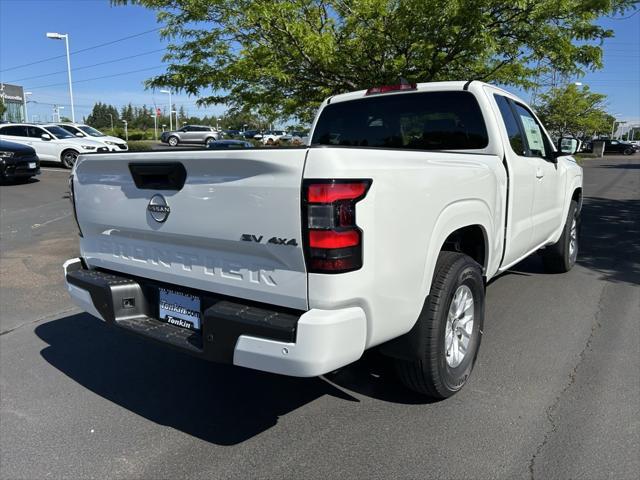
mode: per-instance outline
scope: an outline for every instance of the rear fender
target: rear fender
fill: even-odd
[[[438,256],[447,238],[455,231],[465,227],[479,225],[483,231],[485,243],[485,265],[481,265],[486,276],[487,265],[491,265],[499,256],[495,254],[490,247],[490,237],[487,233],[492,231],[493,225],[488,205],[479,199],[473,200],[465,200],[451,204],[444,209],[439,216],[434,227],[429,246],[424,272],[421,291],[424,292],[424,309],[428,302],[428,296]],[[417,317],[415,322],[408,332],[380,346],[380,352],[390,357],[413,361],[424,358],[426,350],[426,335],[424,322],[419,322]]]
[[[421,286],[421,290],[426,298],[429,292],[438,256],[447,238],[454,232],[462,228],[477,225],[482,228],[485,239],[485,263],[481,266],[483,270],[483,275],[487,276],[487,272],[491,270],[496,257],[495,252],[496,245],[492,245],[492,236],[488,233],[495,231],[489,207],[485,202],[479,199],[471,199],[458,201],[447,206],[440,214],[434,226],[425,265],[423,270],[424,274]]]

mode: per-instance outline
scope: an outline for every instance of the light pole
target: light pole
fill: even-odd
[[[111,131],[112,135],[114,133],[113,116],[111,113],[108,113],[108,114],[110,118],[111,127]]]
[[[57,121],[59,122],[61,121],[60,110],[65,108],[62,106],[55,105],[54,104],[53,109],[52,119],[55,123],[56,119],[56,115],[57,117]]]
[[[27,96],[32,95],[32,92],[24,92],[23,102],[24,106],[24,121],[27,122],[28,122],[28,117],[27,100]]]
[[[611,134],[610,138],[613,139],[615,125],[617,122],[616,117],[621,114],[619,113],[615,113],[610,115],[615,119],[613,120]]]
[[[128,123],[126,120],[123,120],[125,133],[125,140],[128,141],[128,131],[127,127]]]
[[[71,67],[70,63],[69,42],[69,38],[68,34],[62,34],[53,32],[49,32],[46,34],[47,38],[58,40],[65,39],[66,53],[68,74],[69,92],[70,96],[71,114],[72,120],[75,124],[75,115],[73,93],[72,84]]]
[[[615,126],[617,122],[618,126],[619,126],[628,122],[624,121],[620,121],[614,120],[612,128],[611,139],[615,138],[614,137]]]
[[[154,138],[157,142],[157,114],[150,115],[151,119],[152,117],[154,121]]]
[[[161,93],[167,93],[169,96],[169,118],[170,122],[169,129],[172,130],[173,130],[172,125],[173,125],[172,120],[172,106],[171,95],[172,95],[170,90],[160,90]]]

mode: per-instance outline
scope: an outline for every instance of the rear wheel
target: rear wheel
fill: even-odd
[[[77,160],[79,153],[73,150],[64,150],[61,155],[61,159],[62,163],[65,168],[70,169],[74,166]]]
[[[426,348],[421,358],[417,360],[396,360],[396,366],[401,381],[410,389],[436,399],[443,399],[451,396],[460,390],[466,383],[474,366],[480,343],[484,317],[484,285],[480,266],[471,258],[458,252],[441,252],[438,259],[430,294],[417,322],[424,322],[425,328],[416,330],[426,335]]]
[[[563,232],[559,240],[554,244],[545,248],[542,252],[543,263],[546,271],[553,273],[561,273],[568,272],[575,265],[577,258],[579,246],[579,235],[580,219],[578,209],[578,203],[572,199]]]
[[[634,153],[634,149],[629,147],[630,148],[625,148],[624,152],[623,150],[624,155],[632,155],[630,154]]]
[[[168,139],[168,144],[173,147],[177,146],[179,142],[178,138],[174,136],[173,136]]]

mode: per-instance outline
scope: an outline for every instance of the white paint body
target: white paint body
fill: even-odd
[[[301,376],[319,375],[357,360],[365,350],[407,333],[414,325],[429,292],[437,257],[448,235],[460,228],[475,225],[482,227],[486,244],[484,274],[487,280],[560,237],[574,191],[582,187],[582,170],[571,157],[559,157],[556,164],[542,158],[520,157],[513,152],[492,94],[498,93],[524,103],[500,89],[474,81],[468,88],[478,101],[486,124],[490,143],[483,150],[454,152],[324,147],[289,149],[94,155],[80,159],[75,169],[75,187],[78,218],[82,230],[81,253],[90,268],[98,267],[172,284],[305,311],[299,321],[296,344],[243,336],[239,338],[234,355],[234,364],[279,373]],[[363,267],[354,272],[333,275],[307,274],[302,247],[301,184],[304,179],[368,178],[373,180],[366,197],[357,203],[357,223],[363,232]],[[132,161],[141,162],[180,161],[189,173],[181,191],[137,190],[126,165]],[[152,221],[145,207],[156,192],[164,195],[172,210],[165,224]],[[248,233],[297,239],[298,247],[243,242],[240,235]],[[418,91],[462,90],[464,82],[418,84]],[[364,90],[331,98],[331,104],[363,98]],[[80,306],[86,308],[86,298],[70,292]]]
[[[126,141],[118,137],[108,135],[94,136],[89,134],[81,129],[80,127],[88,127],[87,125],[75,123],[61,123],[57,125],[66,129],[79,138],[86,138],[102,144],[102,146],[106,147],[113,152],[123,152],[128,150],[128,145]]]
[[[105,147],[105,144],[88,138],[58,138],[47,129],[47,125],[29,124],[4,124],[0,126],[0,139],[30,146],[35,149],[36,153],[41,161],[62,162],[62,153],[67,150],[72,150],[80,154],[96,152],[98,148]],[[18,136],[6,134],[7,129],[15,125],[25,125],[32,129],[31,131],[39,134],[36,136],[30,136],[22,135]],[[40,134],[48,134],[52,138],[49,140],[43,140]]]

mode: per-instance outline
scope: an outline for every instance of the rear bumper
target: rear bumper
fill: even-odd
[[[366,336],[366,318],[363,310],[357,306],[336,310],[322,310],[314,309],[304,312],[257,304],[204,292],[194,292],[202,298],[202,331],[196,331],[180,328],[157,319],[157,293],[159,284],[141,279],[93,270],[87,270],[79,257],[65,262],[64,267],[66,288],[75,304],[92,315],[113,325],[208,360],[291,376],[312,377],[327,373],[357,360],[364,351]]]

